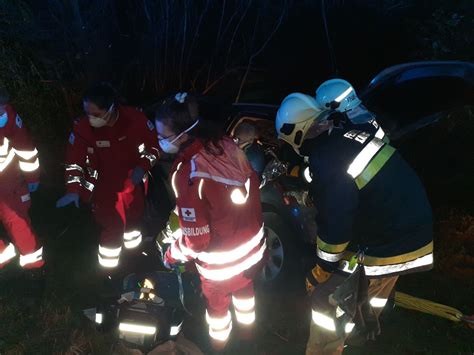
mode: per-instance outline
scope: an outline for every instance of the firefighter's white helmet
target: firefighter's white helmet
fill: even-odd
[[[318,107],[322,110],[332,109],[341,112],[345,112],[353,109],[361,104],[361,101],[358,97],[352,85],[344,79],[332,79],[324,82],[316,89],[316,100]]]
[[[321,113],[321,111],[318,107],[314,98],[308,95],[300,93],[292,93],[283,100],[280,107],[277,112],[275,124],[278,138],[288,143],[298,152],[303,142],[305,136],[307,132]]]

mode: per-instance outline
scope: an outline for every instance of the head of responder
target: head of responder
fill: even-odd
[[[101,82],[89,88],[85,93],[83,97],[83,107],[84,111],[88,117],[89,122],[92,127],[97,128],[108,126],[112,126],[117,122],[119,114],[118,113],[118,96],[116,91],[109,83]]]
[[[331,111],[321,109],[313,97],[300,93],[292,93],[285,98],[277,112],[275,124],[278,138],[291,146],[296,153],[303,156],[302,147],[305,140],[317,137],[323,133],[331,130],[334,126],[334,120],[329,120],[328,115]],[[331,114],[333,117],[336,113],[332,112]]]
[[[245,123],[240,124],[235,130],[234,135],[234,141],[238,144],[241,149],[244,149],[251,145],[256,141],[258,137],[257,134],[257,130],[255,126],[249,123]]]
[[[223,137],[223,132],[220,125],[208,120],[202,119],[199,114],[199,105],[196,97],[187,93],[179,93],[164,100],[156,112],[155,119],[155,124],[158,135],[158,139],[160,147],[165,153],[172,154],[176,154],[190,144],[197,138],[203,141],[205,146],[209,143],[215,143],[215,146],[219,146],[218,142]]]

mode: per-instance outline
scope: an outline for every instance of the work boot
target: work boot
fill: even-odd
[[[219,341],[211,338],[210,341],[213,353],[216,354],[223,354],[227,344],[227,341]]]
[[[255,324],[251,325],[247,325],[239,324],[236,328],[236,338],[232,345],[232,350],[239,353],[246,354],[254,354],[258,353],[256,340],[258,337],[256,333],[256,328]]]
[[[237,334],[239,339],[246,342],[252,342],[255,338],[255,332],[256,328],[255,325],[251,325],[251,326],[239,324],[237,328]]]

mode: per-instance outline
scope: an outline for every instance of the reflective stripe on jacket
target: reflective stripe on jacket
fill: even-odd
[[[241,274],[253,267],[262,259],[266,247],[263,228],[258,179],[241,150],[227,137],[220,142],[223,148],[223,154],[215,155],[208,153],[199,141],[193,142],[180,156],[171,177],[176,198],[182,235],[168,250],[165,257],[168,263],[193,260],[202,278],[213,281],[224,281]]]
[[[20,117],[15,111],[11,105],[6,105],[7,122],[4,126],[0,128],[0,174],[2,177],[2,184],[8,188],[9,184],[4,182],[9,181],[16,183],[23,177],[28,182],[39,182],[39,177],[40,167],[37,149],[33,143],[29,134]]]
[[[350,273],[349,260],[358,250],[364,251],[365,255],[366,274],[372,277],[398,274],[431,268],[433,260],[432,216],[430,206],[422,184],[411,167],[405,162],[394,148],[376,136],[376,132],[369,133],[352,128],[346,129],[334,129],[330,135],[325,134],[304,143],[303,147],[305,155],[309,155],[310,167],[313,177],[311,191],[318,210],[317,221],[319,229],[319,235],[317,239],[317,254],[319,262],[326,270],[333,271],[338,268]]]
[[[123,106],[118,106],[118,119],[114,126],[110,127],[92,128],[86,116],[75,122],[73,130],[69,138],[66,157],[65,168],[66,187],[69,192],[81,193],[87,196],[98,186],[101,190],[116,191],[122,191],[132,184],[130,179],[133,168],[140,166],[146,171],[150,170],[158,158],[159,154],[156,132],[153,124],[146,118],[144,114],[131,107]]]

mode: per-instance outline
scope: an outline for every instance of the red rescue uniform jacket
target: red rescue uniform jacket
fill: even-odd
[[[223,154],[215,155],[208,152],[200,141],[196,140],[182,152],[175,163],[172,175],[172,185],[175,192],[182,235],[166,252],[165,261],[171,264],[193,260],[202,278],[211,281],[217,282],[230,280],[236,276],[240,277],[262,259],[266,248],[263,227],[258,178],[243,153],[231,139],[225,137],[220,143],[223,148]]]
[[[39,165],[38,152],[33,143],[28,132],[24,126],[20,117],[10,105],[6,105],[6,110],[7,120],[5,125],[0,128],[0,176],[1,186],[7,189],[11,189],[12,185],[17,185],[19,181],[26,180],[26,182],[39,182]]]
[[[68,192],[79,193],[86,201],[91,192],[100,193],[108,192],[112,193],[126,191],[134,188],[130,178],[134,168],[139,166],[148,171],[159,157],[159,153],[155,128],[151,121],[147,119],[145,115],[134,108],[125,106],[118,106],[118,119],[114,126],[106,126],[94,129],[89,123],[87,117],[83,117],[75,122],[73,130],[69,138],[69,143],[66,156],[66,182]]]

